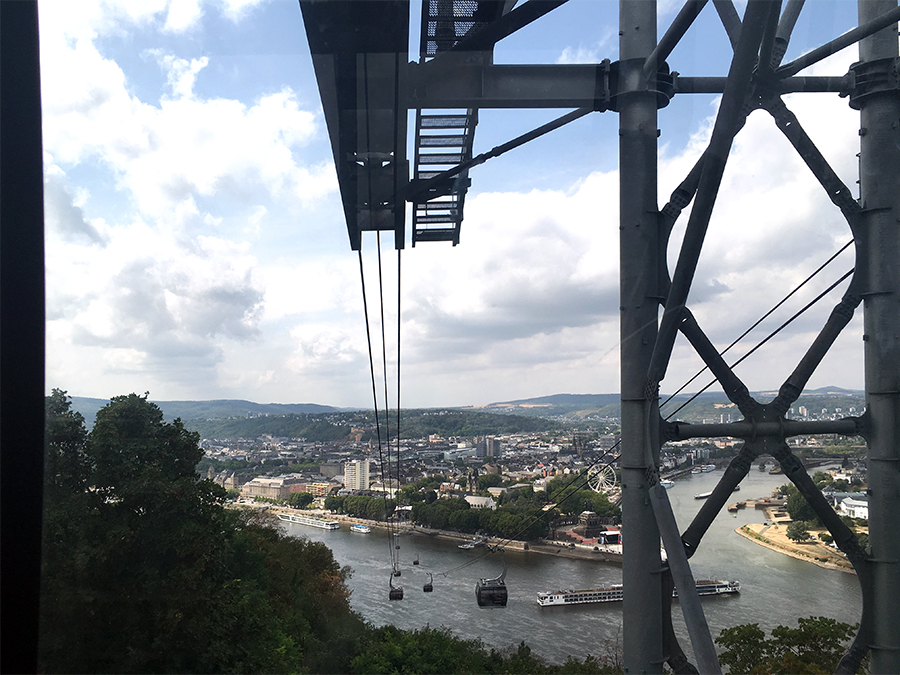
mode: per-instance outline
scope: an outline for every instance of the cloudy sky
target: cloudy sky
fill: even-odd
[[[338,406],[372,405],[358,262],[348,243],[331,155],[297,0],[40,0],[47,247],[47,387],[61,387],[73,395],[101,397],[148,391],[154,400],[240,398],[263,402],[313,402]],[[402,381],[404,406],[472,405],[558,393],[611,393],[619,390],[616,113],[595,113],[473,171],[460,247],[428,242],[404,251],[402,283]],[[849,229],[764,113],[752,114],[733,149],[689,304],[713,341],[723,348],[849,239]],[[617,3],[606,0],[575,0],[497,47],[497,63],[567,63],[617,59]],[[711,131],[717,97],[681,95],[660,112],[660,204],[664,203],[699,155]],[[858,115],[834,94],[790,96],[789,104],[843,180],[857,192]],[[839,298],[842,286],[738,368],[751,389],[776,389],[790,372]],[[668,63],[684,75],[726,74],[730,47],[711,5]],[[786,60],[854,26],[855,2],[808,2]],[[857,316],[810,384],[863,387],[861,322]],[[475,152],[482,152],[557,115],[562,111],[482,111]],[[730,353],[739,356],[854,265],[849,250]],[[391,400],[396,396],[396,259],[391,238],[384,238]],[[698,370],[699,361],[680,338],[662,390],[673,391]],[[375,234],[363,242],[371,313],[377,318]],[[857,56],[853,47],[808,71],[841,76]],[[660,30],[672,19],[677,3],[662,2]],[[675,231],[669,257],[673,266],[686,214]]]

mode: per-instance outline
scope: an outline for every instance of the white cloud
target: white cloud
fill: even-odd
[[[602,28],[601,37],[592,45],[566,46],[556,60],[556,64],[586,64],[599,63],[605,58],[610,58],[610,50],[616,47],[615,41],[617,37],[616,31],[610,27]]]
[[[217,13],[239,22],[258,4],[255,0],[115,3],[42,4],[45,148],[47,155],[48,382],[88,396],[150,390],[156,398],[227,396],[365,406],[371,394],[356,258],[348,249],[322,117],[303,102],[317,100],[312,78],[243,98],[231,91],[215,51],[199,54],[205,22]],[[558,191],[525,185],[518,191],[501,191],[476,182],[467,200],[461,247],[425,243],[403,252],[403,338],[404,400],[411,405],[468,404],[558,392],[604,392],[618,389],[618,173],[597,171]],[[715,343],[723,347],[850,236],[845,223],[764,112],[756,112],[735,142],[690,299],[691,308]],[[856,114],[833,95],[788,96],[789,105],[846,183],[855,181]],[[805,350],[837,296],[834,292],[825,305],[755,355],[740,372],[752,387],[775,388]],[[664,147],[659,155],[661,204],[685,175],[707,142],[713,118],[694,121],[695,136],[682,148]],[[856,323],[822,368],[848,378],[833,383],[859,385],[859,344]],[[149,54],[160,66],[152,78],[114,53],[140,31],[160,38]],[[389,371],[395,362],[395,253],[385,252]],[[697,369],[698,360],[680,339],[663,389],[673,389]],[[595,62],[613,47],[614,30],[587,46],[569,47],[559,63]],[[373,247],[367,234],[364,249],[373,333],[379,334]],[[751,337],[763,334],[822,289],[825,282],[799,296]],[[531,174],[554,173],[565,159],[563,148]],[[687,211],[674,232],[668,255],[673,266]],[[845,72],[848,56],[823,66]],[[615,137],[597,144],[611,154]]]

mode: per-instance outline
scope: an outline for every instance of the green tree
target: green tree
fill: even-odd
[[[478,476],[478,489],[481,491],[485,491],[489,487],[495,487],[500,486],[503,482],[503,478],[498,474],[485,473]]]
[[[336,513],[340,513],[344,511],[344,507],[345,497],[331,495],[331,496],[326,497],[324,504],[325,509]]]
[[[72,412],[64,392],[55,391],[47,400],[48,487],[45,509],[40,667],[41,672],[130,673],[211,672],[328,672],[332,667],[343,673],[350,667],[345,645],[357,644],[366,630],[362,620],[350,610],[345,582],[348,572],[338,567],[326,547],[283,535],[268,515],[223,509],[224,489],[195,475],[194,468],[201,454],[196,437],[178,422],[165,423],[158,407],[136,394],[114,398],[97,415],[93,430],[87,435],[81,417]],[[330,644],[343,650],[337,659],[330,653]]]
[[[820,488],[833,482],[834,480],[832,476],[822,471],[818,471],[813,474],[813,480],[816,485]]]
[[[799,542],[803,542],[810,539],[810,535],[808,531],[808,523],[801,521],[794,521],[789,523],[787,527],[786,536],[793,541]]]
[[[765,660],[768,647],[765,632],[754,623],[723,629],[715,641],[723,650],[719,657],[720,663],[729,667],[729,672],[735,674],[751,673],[753,669]]]
[[[817,521],[817,517],[815,513],[804,497],[798,491],[791,494],[788,498],[785,507],[793,521],[807,521],[812,522]]]
[[[287,502],[289,506],[296,508],[305,508],[313,502],[314,496],[308,492],[294,492],[289,495]]]
[[[772,630],[771,638],[767,638],[757,624],[745,624],[722,630],[715,641],[723,649],[719,657],[721,663],[728,666],[730,674],[789,675],[803,673],[833,673],[858,627],[825,617],[798,618],[798,627],[778,626]]]

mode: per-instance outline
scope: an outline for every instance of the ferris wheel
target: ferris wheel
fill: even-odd
[[[600,493],[605,493],[611,490],[616,484],[616,475],[614,469],[608,465],[602,466],[593,466],[588,469],[588,485],[594,491]]]

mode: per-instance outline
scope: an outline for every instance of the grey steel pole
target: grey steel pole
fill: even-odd
[[[871,646],[871,673],[900,673],[900,540],[895,529],[900,507],[900,91],[888,85],[885,90],[856,98],[860,112],[860,192],[862,211],[862,230],[867,233],[866,256],[868,263],[868,281],[864,307],[864,342],[867,408],[870,421],[868,437],[869,518],[871,557],[875,590],[873,601],[873,642]],[[861,40],[859,47],[860,60],[865,68],[874,62],[898,57],[897,23]],[[897,0],[859,0],[859,20],[861,24],[897,7]],[[887,73],[898,65],[889,61],[884,65]]]
[[[659,247],[657,192],[657,95],[648,89],[642,66],[656,46],[656,0],[620,0],[620,81],[619,126],[620,208],[621,414],[622,448],[620,463],[622,473],[623,553],[623,653],[625,673],[661,673],[663,668],[663,619],[660,537],[651,504],[647,472],[658,453],[648,420],[655,426],[658,419],[658,400],[646,391],[647,373],[656,336],[659,295],[658,263]]]

